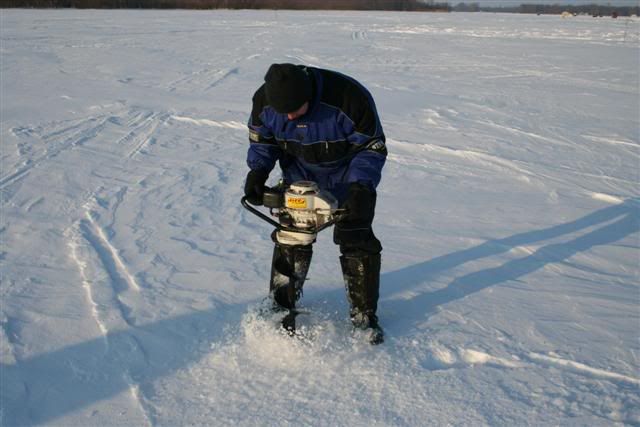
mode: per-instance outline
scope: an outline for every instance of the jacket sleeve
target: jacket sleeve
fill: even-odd
[[[360,182],[375,190],[381,179],[381,172],[386,160],[387,152],[384,133],[372,98],[368,93],[364,93],[360,99],[356,98],[348,109],[350,113],[343,122],[343,126],[348,135],[347,139],[351,144],[354,155],[350,163],[346,176],[345,182]]]
[[[268,174],[272,171],[276,162],[280,157],[282,152],[276,141],[270,128],[265,122],[266,106],[266,99],[264,93],[264,85],[254,94],[252,101],[252,111],[248,122],[249,138],[250,143],[247,155],[247,164],[250,169],[255,170],[262,170]]]

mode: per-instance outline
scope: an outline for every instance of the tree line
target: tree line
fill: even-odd
[[[444,2],[417,0],[0,0],[0,7],[5,8],[15,7],[26,8],[89,8],[93,9],[112,8],[157,9],[273,9],[306,10],[379,10],[402,11],[450,11],[451,9],[448,3]]]
[[[267,9],[300,10],[378,10],[401,11],[424,11],[497,12],[514,13],[559,14],[566,12],[577,14],[588,14],[594,16],[608,16],[617,15],[621,16],[640,15],[640,6],[617,6],[592,4],[580,5],[542,4],[527,3],[510,6],[483,6],[478,2],[467,3],[461,2],[452,7],[447,1],[427,0],[0,0],[0,8],[64,8],[95,9]]]
[[[472,3],[459,3],[451,9],[454,11],[469,12],[494,12],[515,13],[538,14],[560,14],[567,12],[578,15],[583,14],[587,14],[593,16],[611,16],[615,14],[619,16],[623,16],[640,15],[640,6],[619,6],[592,4],[574,5],[550,4],[543,4],[527,3],[510,6],[494,7],[483,6],[476,2]]]

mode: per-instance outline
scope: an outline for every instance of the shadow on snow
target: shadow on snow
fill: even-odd
[[[3,421],[6,425],[19,425],[49,423],[67,414],[129,390],[134,383],[146,394],[152,394],[154,381],[187,367],[206,355],[211,344],[224,338],[223,326],[238,323],[246,309],[246,305],[221,305],[214,309],[180,316],[125,330],[112,332],[102,337],[20,361],[14,365],[0,365]],[[586,251],[595,246],[610,244],[640,230],[640,206],[637,199],[619,205],[608,207],[571,222],[541,230],[522,233],[506,238],[488,241],[478,246],[449,254],[382,275],[383,290],[387,288],[387,293],[410,289],[436,277],[440,273],[468,262],[501,254],[521,245],[528,245],[599,226],[583,235],[565,243],[554,243],[541,247],[529,256],[507,262],[499,267],[482,270],[459,277],[442,289],[421,294],[409,300],[381,300],[381,305],[406,316],[423,318],[440,305],[447,304],[494,285],[519,278],[548,264],[561,262],[578,253]]]
[[[584,252],[595,246],[611,244],[639,231],[640,231],[640,199],[632,199],[620,204],[602,209],[571,222],[540,230],[527,232],[501,239],[491,240],[474,247],[442,256],[417,264],[383,274],[381,280],[383,288],[387,287],[389,293],[408,290],[435,278],[440,273],[469,262],[501,254],[520,246],[530,245],[591,228],[599,227],[569,241],[562,243],[552,243],[541,247],[527,257],[509,261],[498,267],[485,269],[456,278],[446,287],[430,292],[425,292],[407,300],[395,300],[381,301],[382,305],[398,313],[411,313],[417,310],[423,314],[432,312],[439,306],[447,304],[494,285],[517,279],[550,264],[563,262],[577,253]]]
[[[104,336],[20,361],[14,365],[0,365],[0,401],[2,405],[2,425],[37,425],[50,423],[67,414],[125,392],[137,392],[131,388],[134,383],[144,394],[153,392],[153,381],[170,375],[197,362],[209,352],[211,344],[225,338],[225,325],[238,324],[246,308],[246,304],[236,305],[219,304],[216,308],[175,317],[123,330],[111,332]],[[116,408],[114,414],[126,418],[125,408]],[[135,422],[135,414],[131,414],[131,423]],[[87,414],[87,424],[92,422]],[[114,419],[114,423],[123,423]]]

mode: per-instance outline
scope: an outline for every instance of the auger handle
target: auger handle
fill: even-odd
[[[299,228],[288,227],[279,223],[250,205],[247,200],[247,196],[243,196],[241,199],[241,203],[247,210],[275,227],[280,231],[285,231],[298,233],[311,234],[316,234],[321,231],[335,224],[337,218],[334,218],[323,224],[323,225],[312,230],[298,229]]]
[[[247,202],[247,196],[243,196],[241,199],[242,206],[255,215],[274,226],[279,230],[283,230],[283,226],[278,222],[256,209]]]

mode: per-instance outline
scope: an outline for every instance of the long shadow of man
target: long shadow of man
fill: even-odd
[[[422,319],[430,314],[439,306],[447,304],[494,285],[516,279],[542,268],[547,265],[564,261],[578,253],[586,251],[595,246],[610,244],[639,231],[640,227],[640,200],[632,199],[618,205],[605,208],[568,223],[541,230],[526,232],[505,238],[488,241],[475,247],[438,257],[428,261],[383,274],[382,285],[397,291],[406,291],[435,278],[439,274],[468,262],[500,254],[519,246],[529,245],[601,225],[603,226],[565,243],[556,243],[543,246],[527,257],[510,261],[501,266],[470,273],[457,278],[444,288],[431,292],[422,293],[409,300],[388,300],[383,304],[394,312],[403,313],[416,313]]]
[[[37,425],[55,422],[62,416],[130,390],[134,383],[143,390],[155,381],[198,362],[204,355],[202,348],[209,348],[211,343],[222,340],[224,336],[223,328],[224,324],[237,324],[246,305],[226,305],[221,303],[215,309],[191,313],[125,330],[113,331],[103,336],[19,361],[14,364],[0,364],[0,397],[2,404],[2,425]],[[122,417],[111,420],[115,424],[121,424],[124,414],[114,414]]]

